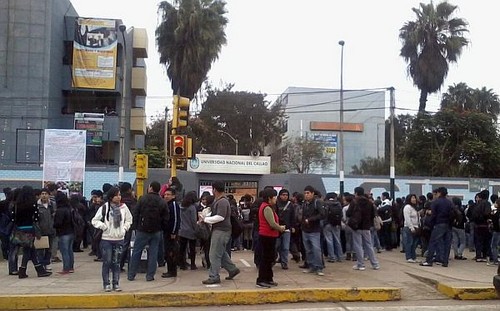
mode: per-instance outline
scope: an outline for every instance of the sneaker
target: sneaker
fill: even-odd
[[[46,265],[45,268],[45,270],[50,271],[52,271],[52,265]]]
[[[363,271],[367,269],[363,266],[354,265],[352,268],[354,269],[352,270],[356,270]]]
[[[375,270],[379,270],[380,269],[380,265],[376,265],[372,267],[374,271]]]
[[[74,273],[74,269],[69,269],[68,272],[70,273]]]
[[[215,284],[219,284],[221,283],[220,279],[210,279],[210,278],[201,282],[203,283],[201,284],[210,285]]]
[[[329,258],[328,257],[327,262],[332,263],[336,262],[337,261],[333,258]]]
[[[54,263],[58,263],[63,261],[58,257],[53,257],[55,258],[52,258],[51,262]]]
[[[315,271],[311,269],[307,269],[309,270],[304,270],[301,272],[306,273],[315,273]]]
[[[492,262],[493,261],[488,261],[487,264],[487,266],[498,266],[499,264],[499,262],[498,261]]]
[[[318,270],[317,272],[316,270],[316,275],[320,276],[324,276],[325,275],[323,271],[322,270]]]
[[[107,285],[104,287],[104,291],[107,292],[111,292],[112,290],[111,285]]]
[[[57,272],[57,273],[61,275],[66,275],[70,273],[69,271],[65,270]]]
[[[416,263],[416,260],[412,259],[407,259],[407,262],[410,263]]]
[[[161,277],[164,278],[172,278],[177,277],[177,274],[176,274],[169,272],[164,272],[166,273],[162,273]]]
[[[232,272],[229,272],[229,277],[228,275],[225,279],[227,280],[231,280],[235,278],[233,277],[236,277],[241,272],[240,269],[236,268],[237,269]]]
[[[423,266],[432,267],[433,264],[431,263],[429,263],[425,261],[421,263],[420,262],[420,266]]]
[[[256,285],[257,288],[270,288],[271,286],[270,284],[263,282],[257,282]]]
[[[119,286],[115,285],[117,286],[113,286],[113,290],[117,292],[121,292],[122,290]]]

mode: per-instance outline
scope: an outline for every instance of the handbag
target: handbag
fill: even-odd
[[[10,237],[10,242],[15,245],[17,245],[23,247],[33,248],[34,246],[35,235],[34,233],[21,230],[15,228],[13,232]]]
[[[41,238],[39,239],[35,239],[34,241],[34,245],[35,249],[48,249],[49,247],[49,240],[48,236],[41,236]]]
[[[200,240],[205,241],[209,239],[210,235],[210,229],[208,224],[202,222],[196,224],[195,233],[196,238]]]

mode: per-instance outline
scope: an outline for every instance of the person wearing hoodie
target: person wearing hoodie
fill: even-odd
[[[180,228],[178,233],[180,249],[179,253],[180,267],[181,270],[187,270],[186,257],[187,246],[189,245],[190,270],[194,270],[198,269],[195,263],[196,251],[196,238],[195,233],[198,219],[196,203],[197,201],[197,194],[193,191],[189,191],[184,197],[181,203],[180,210]]]
[[[378,214],[382,220],[382,226],[380,232],[380,240],[381,246],[385,248],[388,252],[392,250],[392,244],[391,234],[393,218],[392,217],[392,202],[388,192],[383,192],[381,195],[382,202],[378,210]]]
[[[119,286],[120,272],[120,262],[122,254],[123,243],[125,235],[132,225],[132,215],[126,204],[121,203],[121,197],[119,188],[113,186],[107,193],[107,202],[99,208],[91,222],[93,226],[103,231],[100,246],[102,257],[102,276],[104,291],[109,292],[113,289],[115,291],[121,291]],[[112,288],[110,282],[110,269],[112,273]]]
[[[53,227],[55,211],[54,207],[50,199],[50,191],[46,188],[42,188],[40,192],[40,197],[37,202],[38,216],[38,224],[40,231],[41,236],[48,236],[49,244],[49,248],[43,249],[37,249],[37,254],[40,264],[42,264],[46,270],[53,270],[50,266],[52,255],[51,251],[55,236],[55,230]]]
[[[370,229],[373,225],[373,220],[375,216],[375,208],[366,195],[363,187],[357,187],[354,189],[355,197],[348,209],[346,214],[349,219],[347,224],[353,231],[352,235],[354,252],[356,253],[357,264],[353,266],[353,269],[362,271],[366,269],[363,262],[366,255],[369,259],[373,269],[376,270],[380,269],[380,266],[373,249]]]

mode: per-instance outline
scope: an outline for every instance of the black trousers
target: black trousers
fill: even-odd
[[[179,244],[177,240],[177,238],[171,238],[171,234],[164,234],[164,256],[166,263],[167,267],[167,271],[174,275],[177,275],[177,266],[179,258]]]
[[[268,283],[273,282],[273,272],[272,268],[274,264],[276,257],[276,237],[270,237],[259,235],[259,239],[261,248],[260,247],[261,253],[261,260],[259,266],[258,274],[257,283],[262,282]]]

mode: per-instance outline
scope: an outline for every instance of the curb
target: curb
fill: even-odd
[[[437,291],[446,296],[453,299],[460,300],[486,300],[497,299],[497,295],[494,286],[485,286],[471,287],[453,286],[449,285],[430,278],[417,275],[407,272],[408,275],[423,282],[435,287]]]
[[[401,288],[387,288],[338,288],[332,289],[318,288],[288,290],[268,289],[263,291],[255,290],[184,292],[144,293],[95,294],[85,295],[72,294],[64,295],[18,295],[0,296],[0,304],[3,310],[32,310],[73,308],[74,309],[91,308],[96,309],[138,307],[161,307],[235,305],[251,305],[272,303],[315,302],[348,302],[361,301],[368,302],[401,300]]]

